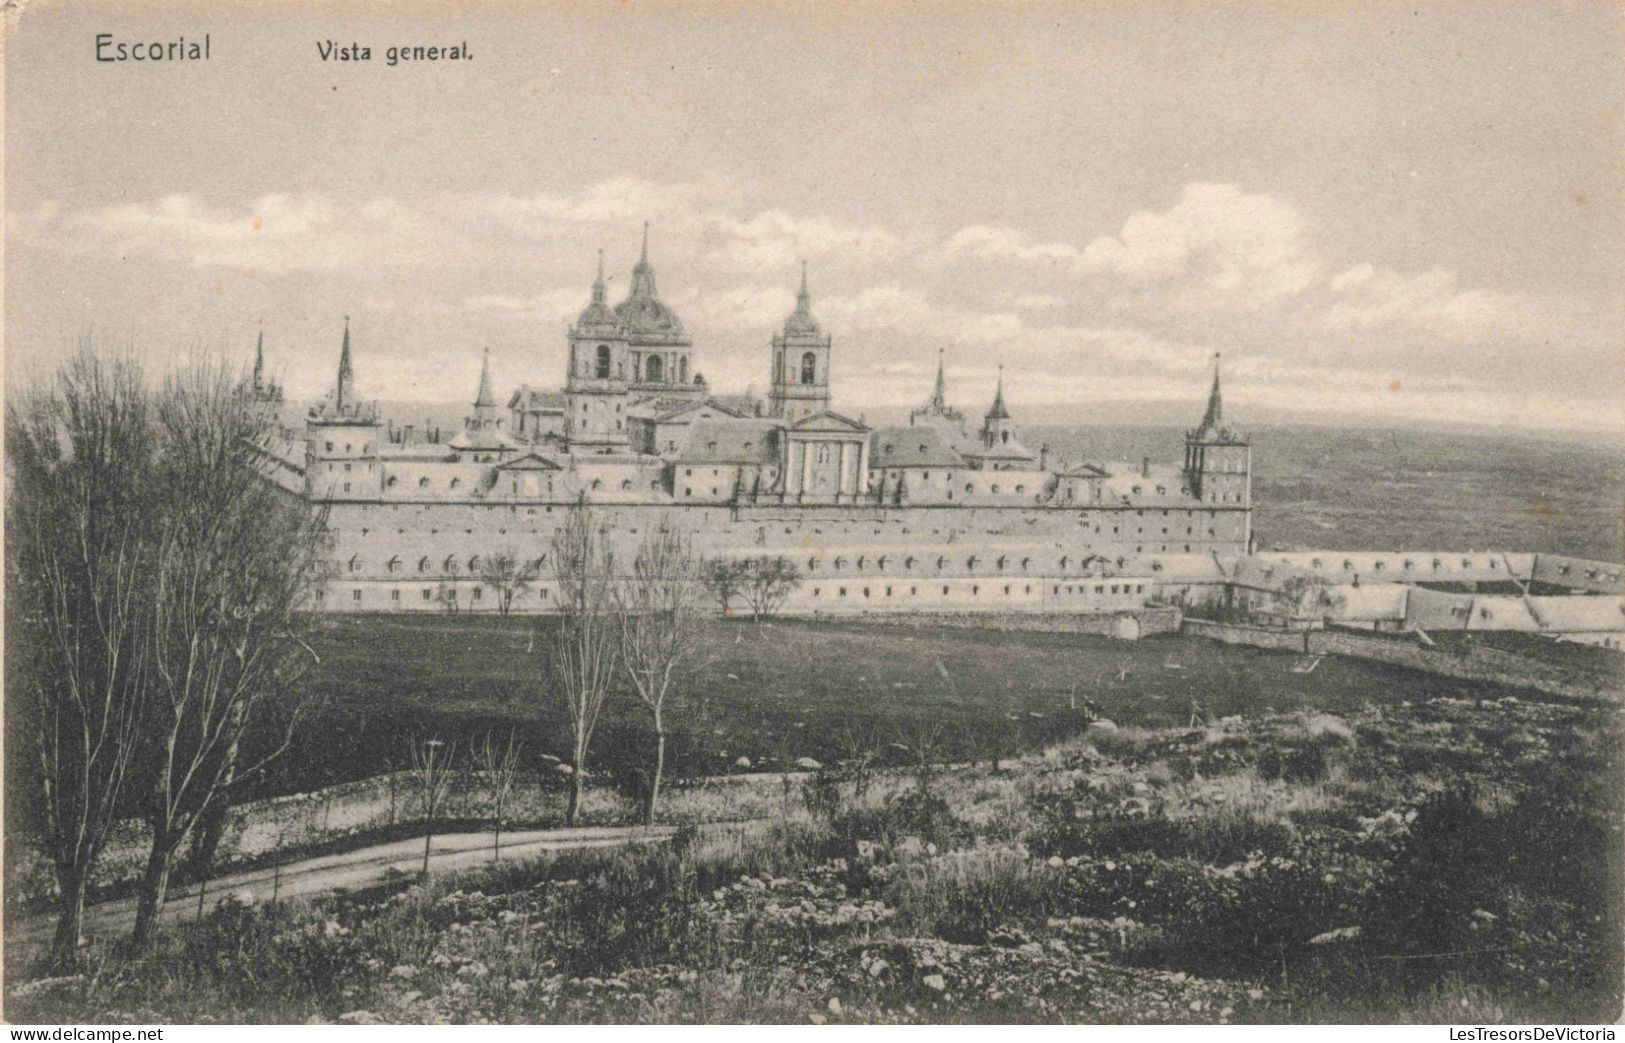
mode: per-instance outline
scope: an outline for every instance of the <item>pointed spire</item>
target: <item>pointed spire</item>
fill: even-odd
[[[1009,419],[1010,415],[1004,403],[1002,385],[1002,374],[1003,368],[1002,363],[998,368],[998,381],[995,399],[987,415],[987,419]]]
[[[810,313],[810,295],[808,287],[808,274],[807,261],[803,259],[801,265],[801,281],[797,299],[797,312],[804,315]]]
[[[1220,353],[1214,352],[1214,374],[1206,410],[1198,430],[1199,433],[1216,433],[1223,427],[1221,386],[1220,381]]]
[[[349,318],[347,314],[344,318],[344,328],[336,394],[336,404],[340,410],[352,403],[354,377],[351,354],[351,344],[349,326]]]
[[[483,356],[482,366],[477,397],[474,403],[475,408],[488,407],[494,408],[495,404],[492,388],[489,361],[489,348],[485,348]]]
[[[601,247],[598,252],[598,265],[596,278],[592,288],[592,303],[597,304],[604,304],[605,295],[604,255]]]
[[[935,378],[935,382],[930,404],[940,410],[946,409],[945,372],[944,349],[939,348],[939,360]]]
[[[648,239],[649,223],[644,222],[643,237],[640,258],[634,269],[630,297],[652,299],[657,296],[653,269],[648,260]]]
[[[263,387],[264,365],[263,334],[263,323],[262,321],[258,334],[256,349],[256,356],[253,374],[253,387],[257,390]]]

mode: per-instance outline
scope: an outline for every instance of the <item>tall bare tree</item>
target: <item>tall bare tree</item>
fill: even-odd
[[[473,759],[489,794],[494,826],[493,845],[493,861],[499,860],[500,852],[500,835],[504,819],[520,771],[520,758],[523,746],[511,729],[505,743],[499,744],[491,733],[487,732],[480,746],[473,749]]]
[[[201,360],[171,374],[158,396],[155,410],[160,447],[155,475],[162,495],[150,540],[154,563],[147,635],[151,696],[139,757],[141,810],[153,837],[139,891],[132,941],[139,947],[150,944],[179,851],[216,802],[228,800],[233,787],[257,773],[285,750],[310,703],[296,682],[314,658],[302,635],[309,619],[301,613],[323,579],[327,542],[324,517],[312,507],[268,480],[257,468],[256,448],[270,424],[223,364]]]
[[[553,569],[559,589],[559,616],[542,650],[542,668],[548,696],[564,702],[571,727],[570,775],[566,822],[574,826],[579,817],[591,739],[616,674],[616,627],[613,615],[613,556],[583,496],[572,506],[552,542]]]
[[[452,777],[456,748],[455,743],[448,745],[437,737],[422,741],[412,740],[408,745],[414,780],[418,788],[422,805],[425,830],[422,874],[428,874],[431,846],[436,812],[440,809],[447,794]]]
[[[666,740],[666,704],[680,663],[693,653],[699,591],[698,568],[690,538],[664,519],[641,543],[629,573],[619,579],[613,587],[619,631],[618,649],[621,666],[641,704],[649,712],[655,737],[654,758],[643,811],[645,823],[654,823],[665,762]]]
[[[492,590],[499,614],[506,617],[510,612],[514,601],[528,591],[540,572],[540,561],[523,562],[515,552],[509,549],[503,549],[481,558],[477,574],[479,581],[486,587]]]
[[[88,877],[120,812],[142,723],[150,653],[143,636],[152,578],[148,539],[154,489],[150,478],[157,452],[148,400],[139,370],[129,361],[99,357],[87,346],[59,372],[53,385],[30,392],[6,412],[6,449],[10,482],[6,505],[6,727],[9,819],[28,822],[50,860],[59,890],[53,960],[64,970],[76,962]]]

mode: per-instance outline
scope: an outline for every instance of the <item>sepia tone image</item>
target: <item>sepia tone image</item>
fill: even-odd
[[[4,1019],[11,1024],[1612,1024],[1621,1017],[1625,943],[1625,292],[1625,12],[1613,2],[1127,3],[432,3],[10,0],[5,12]]]

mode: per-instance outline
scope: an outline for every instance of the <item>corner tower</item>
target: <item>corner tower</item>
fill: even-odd
[[[1186,433],[1184,477],[1191,494],[1204,505],[1245,509],[1250,517],[1251,461],[1251,441],[1243,434],[1229,427],[1224,421],[1220,375],[1220,356],[1215,352],[1213,379],[1206,409],[1198,428]],[[1244,536],[1245,543],[1250,543],[1250,522]]]
[[[357,399],[349,327],[346,315],[337,376],[333,392],[327,400],[312,409],[306,420],[305,475],[307,494],[316,499],[371,499],[382,490],[382,478],[378,449],[382,438],[376,403]]]
[[[806,266],[803,261],[801,283],[794,312],[786,320],[782,331],[772,339],[772,369],[769,402],[771,415],[792,423],[828,410],[830,406],[830,366],[832,337],[823,331],[811,313]]]

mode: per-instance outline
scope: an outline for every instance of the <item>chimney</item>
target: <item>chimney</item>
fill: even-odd
[[[1149,456],[1142,457],[1142,478],[1150,478],[1150,460]]]

